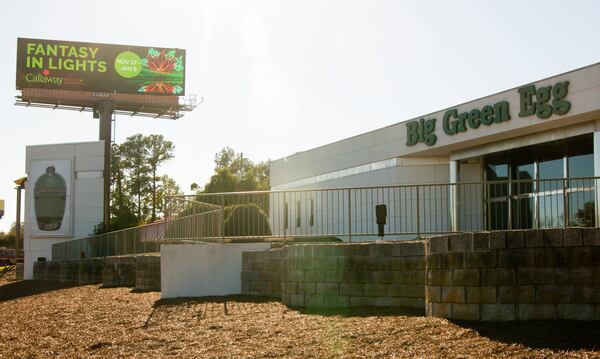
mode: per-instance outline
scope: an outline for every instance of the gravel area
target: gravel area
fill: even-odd
[[[600,357],[600,323],[548,322],[482,324],[452,322],[442,319],[422,317],[421,313],[365,309],[351,312],[299,312],[274,301],[237,296],[195,299],[161,300],[159,292],[135,292],[128,288],[102,288],[94,285],[69,287],[56,283],[33,281],[14,281],[4,277],[0,283],[0,358],[111,357],[157,358],[162,357],[187,358],[328,358],[479,357],[544,357]]]

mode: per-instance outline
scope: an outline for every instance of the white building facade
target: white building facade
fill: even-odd
[[[389,232],[409,235],[450,231],[538,228],[561,226],[589,226],[598,223],[596,176],[600,176],[600,63],[598,63],[389,126],[285,157],[271,162],[271,190],[292,191],[314,189],[349,188],[391,186],[381,190],[380,199],[366,189],[344,191],[341,200],[329,199],[339,193],[324,194],[317,191],[291,192],[271,202],[270,215],[274,233],[286,232],[291,235],[311,230],[324,214],[319,212],[321,202],[327,202],[326,209],[334,217],[338,215],[344,229],[338,232],[358,235],[370,233],[375,220],[373,205],[380,202],[387,205],[388,223],[397,226]],[[335,222],[324,219],[320,224],[330,226]],[[322,234],[336,231],[316,231]],[[417,188],[411,184],[424,185]]]
[[[24,267],[24,279],[33,279],[33,263],[42,256],[48,261],[52,260],[52,244],[89,236],[93,232],[96,225],[103,221],[104,141],[26,146],[26,171],[28,175],[25,190]]]

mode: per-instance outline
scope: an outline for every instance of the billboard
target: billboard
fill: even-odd
[[[185,92],[185,50],[179,49],[118,45],[94,43],[18,38],[17,45],[17,66],[16,89],[34,88],[79,91],[183,96]]]
[[[71,221],[71,210],[72,168],[72,159],[57,159],[55,160],[37,160],[31,161],[31,171],[30,175],[31,181],[27,186],[33,186],[28,188],[29,208],[29,232],[32,237],[71,237],[72,230]]]
[[[3,217],[4,213],[4,200],[2,199],[0,199],[0,220]]]

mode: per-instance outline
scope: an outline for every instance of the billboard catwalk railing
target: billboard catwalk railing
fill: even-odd
[[[189,195],[169,197],[166,204],[167,214],[164,222],[148,225],[162,228],[163,236],[155,236],[158,240],[144,240],[139,233],[144,226],[102,235],[104,239],[87,238],[76,241],[116,242],[109,248],[124,248],[133,251],[145,247],[156,251],[158,243],[166,241],[191,240],[216,241],[265,239],[286,241],[298,238],[334,236],[346,241],[376,240],[378,233],[375,205],[386,205],[387,215],[384,229],[385,239],[408,239],[429,235],[457,232],[511,229],[557,228],[575,226],[590,227],[597,226],[599,214],[596,204],[599,194],[600,177],[588,178],[568,178],[541,180],[521,180],[408,185],[350,188],[310,189],[278,191],[264,191]],[[56,253],[67,243],[56,244]],[[124,245],[125,238],[135,244]],[[108,256],[110,251],[97,252]],[[95,244],[105,249],[107,244]]]

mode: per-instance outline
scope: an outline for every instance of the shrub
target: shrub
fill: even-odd
[[[255,204],[249,204],[226,206],[225,211],[224,231],[225,236],[270,236],[272,232],[271,231],[267,215]]]

